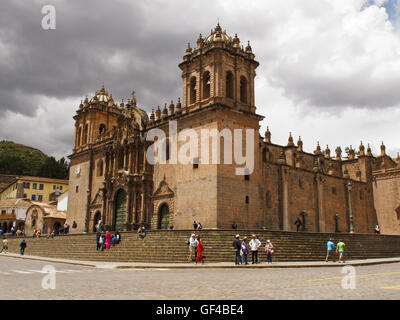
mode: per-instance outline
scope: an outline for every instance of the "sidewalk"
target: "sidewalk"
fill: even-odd
[[[130,262],[105,262],[89,261],[73,260],[53,258],[26,255],[22,256],[18,254],[10,253],[5,254],[1,252],[0,257],[9,257],[32,260],[47,262],[68,264],[99,268],[112,269],[116,269],[137,268],[141,269],[146,268],[155,269],[159,268],[176,269],[199,268],[302,268],[325,267],[340,267],[344,265],[359,266],[393,263],[400,263],[400,257],[394,258],[371,259],[355,260],[350,260],[343,264],[335,262],[316,261],[296,262],[279,262],[268,264],[265,261],[255,265],[250,264],[246,266],[244,265],[235,266],[234,261],[230,262],[223,262],[199,264],[195,265],[192,263],[152,263]]]

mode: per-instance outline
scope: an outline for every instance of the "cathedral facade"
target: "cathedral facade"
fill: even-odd
[[[118,105],[103,86],[90,101],[87,97],[80,105],[75,116],[75,138],[73,152],[70,156],[70,172],[67,223],[77,222],[79,231],[94,232],[96,223],[101,218],[107,230],[135,230],[140,224],[155,229],[165,229],[172,225],[176,229],[191,229],[194,221],[200,221],[205,229],[253,228],[294,231],[297,217],[302,223],[302,230],[313,232],[345,232],[372,233],[378,220],[374,205],[373,172],[398,165],[386,154],[382,143],[380,157],[373,156],[370,147],[365,148],[361,141],[358,152],[351,147],[346,158],[338,147],[332,154],[328,146],[322,150],[318,143],[314,153],[304,152],[300,136],[296,144],[290,134],[286,146],[274,144],[268,129],[262,137],[259,133],[260,123],[265,117],[256,113],[254,82],[258,65],[249,43],[243,48],[237,35],[229,37],[218,24],[208,37],[198,36],[195,49],[188,46],[179,66],[182,72],[182,100],[159,107],[149,115],[137,105],[135,92],[126,103],[122,102]],[[184,145],[184,141],[172,141],[170,129],[173,121],[178,133],[188,129],[200,135],[205,130],[223,131],[248,130],[256,132],[249,140],[243,138],[243,151],[251,142],[252,169],[243,174],[237,174],[237,164],[225,160],[224,146],[230,141],[220,136],[219,163],[203,163],[197,154],[188,164],[174,161],[177,150]],[[155,130],[165,131],[166,163],[149,163],[147,150],[155,143],[147,138]],[[199,154],[207,148],[202,145],[199,149]]]

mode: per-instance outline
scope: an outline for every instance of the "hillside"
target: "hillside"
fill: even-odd
[[[41,151],[37,149],[27,146],[9,141],[0,141],[0,174],[16,175],[37,176],[52,178],[68,179],[68,165],[63,157],[57,162],[54,157],[50,157]]]

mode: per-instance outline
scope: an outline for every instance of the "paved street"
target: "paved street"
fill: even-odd
[[[0,281],[2,289],[0,293],[0,299],[400,299],[400,263],[396,263],[355,267],[355,289],[342,289],[342,278],[347,275],[341,273],[342,267],[334,268],[322,267],[318,268],[272,269],[207,269],[197,268],[187,269],[147,268],[125,269],[107,269],[13,258],[2,255],[0,259]],[[55,289],[42,289],[42,278],[49,275],[41,268],[50,264],[55,267],[56,273]]]

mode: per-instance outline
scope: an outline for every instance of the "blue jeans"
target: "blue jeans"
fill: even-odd
[[[244,264],[248,264],[247,258],[248,254],[246,253],[247,254],[243,253],[242,259],[242,263]]]
[[[271,253],[267,253],[267,261],[268,263],[272,263],[272,257]]]

